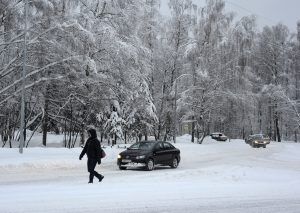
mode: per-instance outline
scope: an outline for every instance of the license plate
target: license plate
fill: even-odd
[[[132,161],[128,159],[127,159],[122,159],[123,164],[124,163],[128,163]]]

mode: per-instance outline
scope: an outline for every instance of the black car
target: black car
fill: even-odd
[[[155,165],[166,165],[176,169],[180,161],[180,150],[176,148],[171,144],[167,142],[157,141],[141,141],[143,142],[138,142],[132,145],[124,151],[119,154],[118,157],[117,163],[120,169],[123,170],[127,168],[128,166],[141,165],[143,166],[149,171],[153,170]]]

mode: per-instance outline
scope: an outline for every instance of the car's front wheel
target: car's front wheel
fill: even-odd
[[[146,164],[146,170],[151,171],[154,169],[154,161],[151,159],[149,159]]]
[[[178,166],[178,161],[176,157],[174,157],[174,158],[171,165],[172,168],[177,168]]]

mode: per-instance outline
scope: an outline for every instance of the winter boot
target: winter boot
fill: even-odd
[[[99,180],[100,183],[104,177],[104,176],[96,172],[95,171],[95,175]]]
[[[89,182],[87,183],[93,183],[93,181],[94,175],[91,173],[90,172],[89,178]]]
[[[99,182],[101,182],[103,180],[104,176],[103,175],[99,175]]]

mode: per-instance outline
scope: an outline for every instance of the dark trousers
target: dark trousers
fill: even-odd
[[[93,182],[93,179],[95,175],[99,180],[101,177],[101,175],[95,171],[95,168],[97,163],[97,159],[89,158],[87,162],[88,173],[89,172],[90,173],[89,177],[89,181],[92,182]]]

